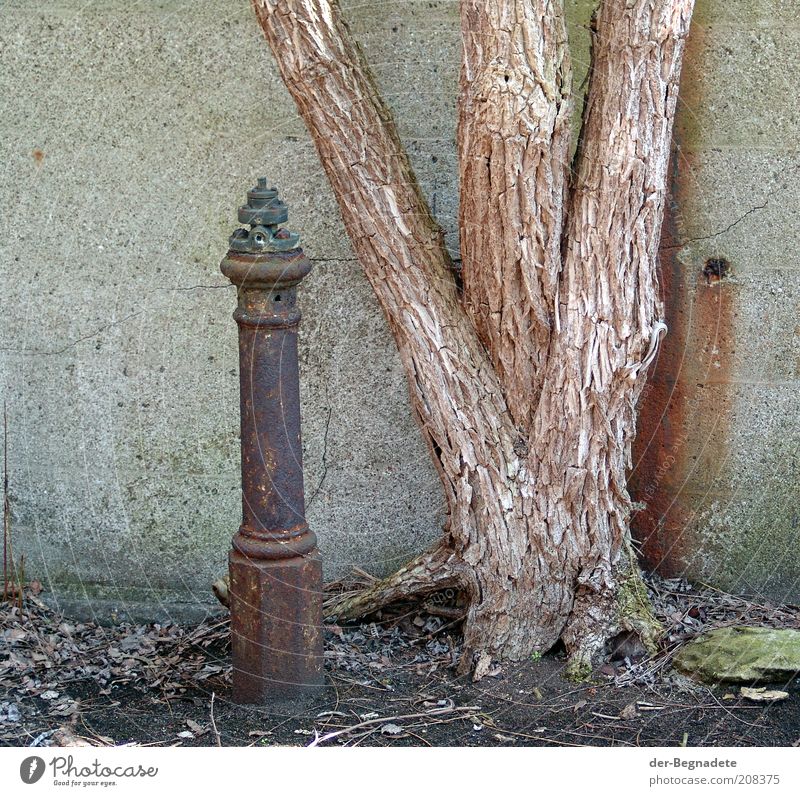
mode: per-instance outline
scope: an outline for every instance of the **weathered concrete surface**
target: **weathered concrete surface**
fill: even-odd
[[[800,47],[795,3],[700,0],[688,47],[676,133],[672,211],[661,246],[667,317],[671,330],[664,343],[646,393],[635,454],[634,495],[648,506],[635,520],[648,562],[670,576],[680,574],[737,592],[749,592],[776,600],[796,600],[800,590],[800,483],[798,479],[800,345],[798,267],[800,256],[800,222],[798,218],[800,162],[796,144],[800,131],[800,119],[790,98],[796,95],[796,63]],[[704,272],[713,260],[725,260],[728,273],[721,279]]]
[[[50,3],[46,13],[26,2],[6,3],[0,21],[3,281],[2,390],[8,405],[12,522],[16,551],[26,553],[28,571],[70,608],[151,616],[178,615],[213,602],[209,583],[224,569],[231,536],[240,521],[235,295],[217,270],[245,190],[263,172],[279,187],[316,269],[302,286],[301,369],[309,521],[319,535],[329,577],[346,572],[355,564],[379,574],[397,567],[441,532],[443,502],[436,476],[411,415],[399,360],[379,309],[346,241],[336,207],[302,124],[280,80],[247,1],[131,3]],[[453,113],[458,43],[453,6],[427,9],[383,5],[358,12],[355,25],[391,101],[399,104],[407,143],[443,224],[454,227]],[[405,75],[397,69],[397,53],[408,53]],[[408,73],[414,73],[415,93],[408,92]]]
[[[29,567],[63,603],[107,615],[113,610],[151,617],[205,610],[239,516],[235,298],[217,269],[244,190],[262,172],[279,186],[316,269],[302,286],[301,368],[309,519],[319,536],[329,577],[355,566],[385,573],[439,534],[443,496],[410,414],[404,377],[386,326],[343,233],[340,217],[305,131],[277,74],[246,0],[144,2],[58,0],[43,9],[21,0],[5,3],[0,21],[0,154],[2,158],[0,260],[5,289],[0,378],[9,413],[9,453],[13,533]],[[696,446],[720,438],[720,457],[696,470],[721,487],[702,501],[691,530],[698,554],[677,566],[724,586],[797,594],[796,432],[798,355],[795,276],[797,255],[796,112],[783,106],[794,94],[793,68],[799,47],[791,2],[698,0],[698,17],[705,30],[687,68],[691,97],[681,115],[690,190],[680,197],[683,239],[695,241],[680,249],[686,307],[735,294],[736,334],[731,372],[760,383],[708,384],[730,406],[723,433],[685,421]],[[396,117],[415,169],[453,250],[457,250],[457,186],[454,140],[459,47],[457,3],[347,2],[344,9]],[[578,85],[588,60],[588,0],[568,0]],[[706,256],[728,256],[735,276],[710,294],[696,277]],[[686,350],[701,370],[716,355],[704,341]]]
[[[741,683],[776,682],[786,683],[800,673],[800,631],[784,628],[777,629],[761,627],[736,626],[716,629],[702,635],[685,645],[674,658],[674,666],[681,671],[712,684],[723,682]]]

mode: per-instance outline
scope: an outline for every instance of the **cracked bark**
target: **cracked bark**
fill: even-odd
[[[395,337],[408,381],[411,400],[444,487],[450,515],[441,542],[389,578],[354,597],[333,602],[328,611],[344,616],[361,615],[397,598],[454,585],[466,592],[469,607],[464,627],[467,667],[476,654],[519,660],[564,638],[576,671],[581,673],[611,635],[633,629],[649,642],[655,631],[628,542],[630,501],[625,484],[637,402],[646,377],[637,366],[647,350],[657,322],[656,258],[681,58],[694,0],[632,0],[603,3],[596,21],[591,78],[574,186],[566,193],[570,74],[561,3],[535,0],[526,4],[495,0],[490,8],[462,0],[464,47],[459,123],[464,302],[459,297],[439,231],[422,197],[388,111],[378,95],[368,69],[337,8],[326,0],[253,0],[256,12],[285,82],[307,124],[336,197],[347,232]]]
[[[529,426],[540,392],[551,328],[554,292],[561,261],[561,236],[564,217],[570,140],[571,96],[571,70],[562,5],[548,0],[493,0],[462,0],[461,11],[463,52],[457,141],[460,167],[460,230],[465,303],[501,381],[515,422],[524,430]]]

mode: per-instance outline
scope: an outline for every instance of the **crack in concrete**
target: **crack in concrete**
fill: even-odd
[[[50,350],[42,350],[31,348],[0,348],[0,351],[19,354],[24,354],[32,356],[53,356],[62,354],[80,344],[96,337],[104,332],[129,320],[142,314],[145,310],[140,310],[124,317],[118,320],[105,325],[86,335],[82,336],[58,349]]]
[[[707,235],[687,239],[675,245],[662,247],[662,250],[669,251],[682,248],[692,243],[715,239],[727,233],[757,211],[765,209],[776,194],[787,189],[787,185],[782,185],[769,192],[761,205],[755,205],[725,227],[725,228]],[[800,166],[796,166],[788,171],[788,174],[799,170]],[[678,217],[680,217],[680,211],[678,211]]]
[[[332,414],[332,407],[329,407],[325,428],[323,442],[323,448],[321,460],[322,474],[318,483],[314,491],[306,505],[306,510],[310,509],[311,506],[321,489],[326,478],[328,470],[327,461],[328,435]],[[328,398],[326,389],[326,400]]]
[[[763,204],[754,206],[723,229],[708,235],[691,238],[685,240],[678,244],[671,246],[663,247],[663,250],[672,250],[682,248],[692,243],[714,239],[725,234],[735,227],[751,215],[757,211],[765,209],[769,203],[770,195]]]
[[[196,285],[184,287],[163,287],[156,289],[162,291],[188,291],[195,290],[218,289],[230,289],[235,286],[232,284],[217,284],[213,285]]]

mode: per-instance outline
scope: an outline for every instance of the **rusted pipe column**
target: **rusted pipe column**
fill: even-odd
[[[242,484],[243,520],[234,538],[229,560],[234,700],[244,703],[263,704],[307,695],[323,684],[322,576],[316,538],[305,521],[300,418],[297,330],[301,315],[296,305],[296,286],[311,271],[311,264],[297,244],[299,235],[278,228],[289,216],[275,189],[267,187],[266,178],[259,178],[257,185],[248,192],[248,203],[238,210],[238,220],[249,228],[236,230],[230,238],[230,249],[220,265],[223,273],[238,289],[238,307],[233,315],[239,326]]]

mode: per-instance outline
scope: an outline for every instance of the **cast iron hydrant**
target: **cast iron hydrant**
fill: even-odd
[[[316,537],[305,521],[300,415],[297,335],[300,313],[296,305],[296,286],[311,271],[311,264],[297,244],[299,236],[278,227],[288,219],[287,207],[262,177],[247,195],[248,203],[238,210],[238,220],[250,229],[237,229],[230,238],[230,248],[221,264],[222,273],[237,286],[238,304],[234,317],[239,327],[242,492],[243,520],[233,539],[229,560],[234,701],[260,705],[306,695],[323,684],[322,575]]]

